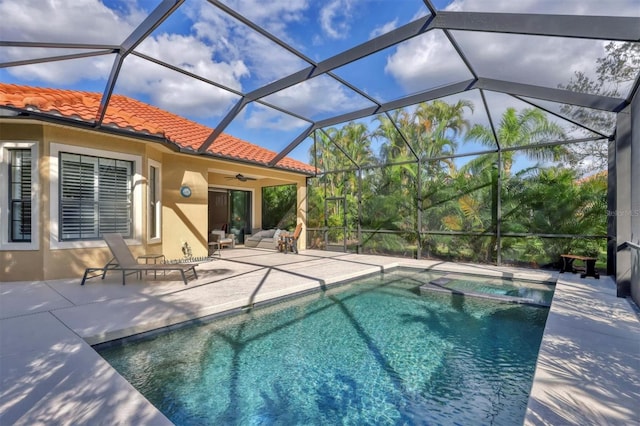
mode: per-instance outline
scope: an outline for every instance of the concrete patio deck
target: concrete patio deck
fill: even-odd
[[[94,351],[91,345],[217,313],[231,311],[298,292],[322,288],[326,285],[400,266],[528,279],[555,279],[558,274],[519,269],[306,250],[297,255],[263,250],[237,248],[224,251],[221,259],[198,265],[199,278],[186,285],[169,275],[143,281],[131,280],[123,287],[115,273],[103,281],[96,277],[80,287],[80,278],[41,282],[0,283],[0,425],[19,424],[110,424],[158,425],[171,423]],[[524,424],[536,425],[640,424],[640,323],[637,312],[628,300],[615,297],[615,285],[612,279],[580,279],[578,275],[561,274],[546,326]]]

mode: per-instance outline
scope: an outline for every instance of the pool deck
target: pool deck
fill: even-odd
[[[524,424],[529,425],[640,425],[640,322],[638,312],[629,300],[615,297],[615,284],[610,277],[580,279],[578,275],[511,268],[306,250],[297,255],[264,250],[238,248],[224,250],[222,258],[198,265],[199,278],[186,285],[172,276],[145,277],[144,281],[129,279],[126,286],[122,286],[116,274],[109,274],[105,280],[96,277],[80,287],[80,278],[39,282],[0,282],[0,425],[68,424],[79,425],[115,424],[158,425],[172,424],[93,350],[92,345],[227,311],[240,311],[256,304],[295,293],[323,288],[328,285],[367,274],[389,270],[399,266],[527,279],[559,279],[546,326]]]

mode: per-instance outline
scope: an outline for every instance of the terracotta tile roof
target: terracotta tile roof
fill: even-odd
[[[140,133],[163,137],[182,148],[197,149],[213,131],[213,129],[161,109],[122,95],[113,95],[107,108],[103,122],[103,127],[114,127]],[[102,95],[97,93],[69,90],[34,87],[0,83],[0,105],[52,114],[87,122],[93,122],[97,115]],[[228,158],[261,163],[266,165],[276,154],[275,152],[227,134],[222,133],[207,151],[212,154]],[[314,173],[314,168],[307,164],[287,157],[278,162],[277,167],[310,173]]]

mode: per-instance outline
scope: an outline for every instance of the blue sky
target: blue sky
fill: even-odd
[[[115,91],[170,111],[214,128],[240,97],[233,91],[246,93],[309,66],[306,62],[224,13],[205,0],[187,0],[135,50],[219,84],[231,91],[218,88],[131,55],[124,62]],[[224,0],[224,4],[285,42],[312,61],[320,61],[430,13],[422,0]],[[0,39],[14,41],[44,41],[119,45],[160,1],[156,0],[0,0],[0,16],[4,16]],[[498,78],[517,75],[518,81],[554,87],[569,80],[576,70],[593,74],[595,59],[603,55],[603,42],[579,40],[561,40],[529,36],[510,36],[453,31],[458,43],[483,75]],[[358,87],[381,103],[471,77],[442,31],[432,31],[333,71],[337,76]],[[112,54],[95,57],[0,69],[0,82],[103,92],[114,58]],[[319,120],[373,104],[326,74],[267,97],[264,101],[292,111],[311,120]],[[599,0],[455,0],[433,2],[436,8],[451,10],[640,16],[640,0],[615,0],[616,7]],[[285,147],[309,125],[307,121],[284,114],[260,104],[250,104],[224,131],[276,151]],[[0,47],[0,62],[69,54],[78,50]],[[498,116],[513,101],[501,96],[492,107]],[[476,104],[476,113],[470,118],[473,123],[487,124],[486,114]],[[304,160],[309,143],[291,154]],[[501,68],[494,65],[506,62],[510,66]],[[468,145],[467,151],[478,150]]]

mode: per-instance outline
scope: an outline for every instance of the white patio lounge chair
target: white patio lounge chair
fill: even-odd
[[[196,280],[197,278],[197,273],[195,269],[196,264],[139,264],[135,258],[121,235],[117,233],[102,235],[114,258],[102,268],[86,268],[81,284],[84,285],[89,274],[101,271],[103,280],[107,271],[112,270],[122,271],[122,284],[125,285],[125,276],[134,273],[138,275],[138,279],[142,277],[142,272],[173,271],[179,271],[186,286],[187,283],[187,273],[191,273]]]

